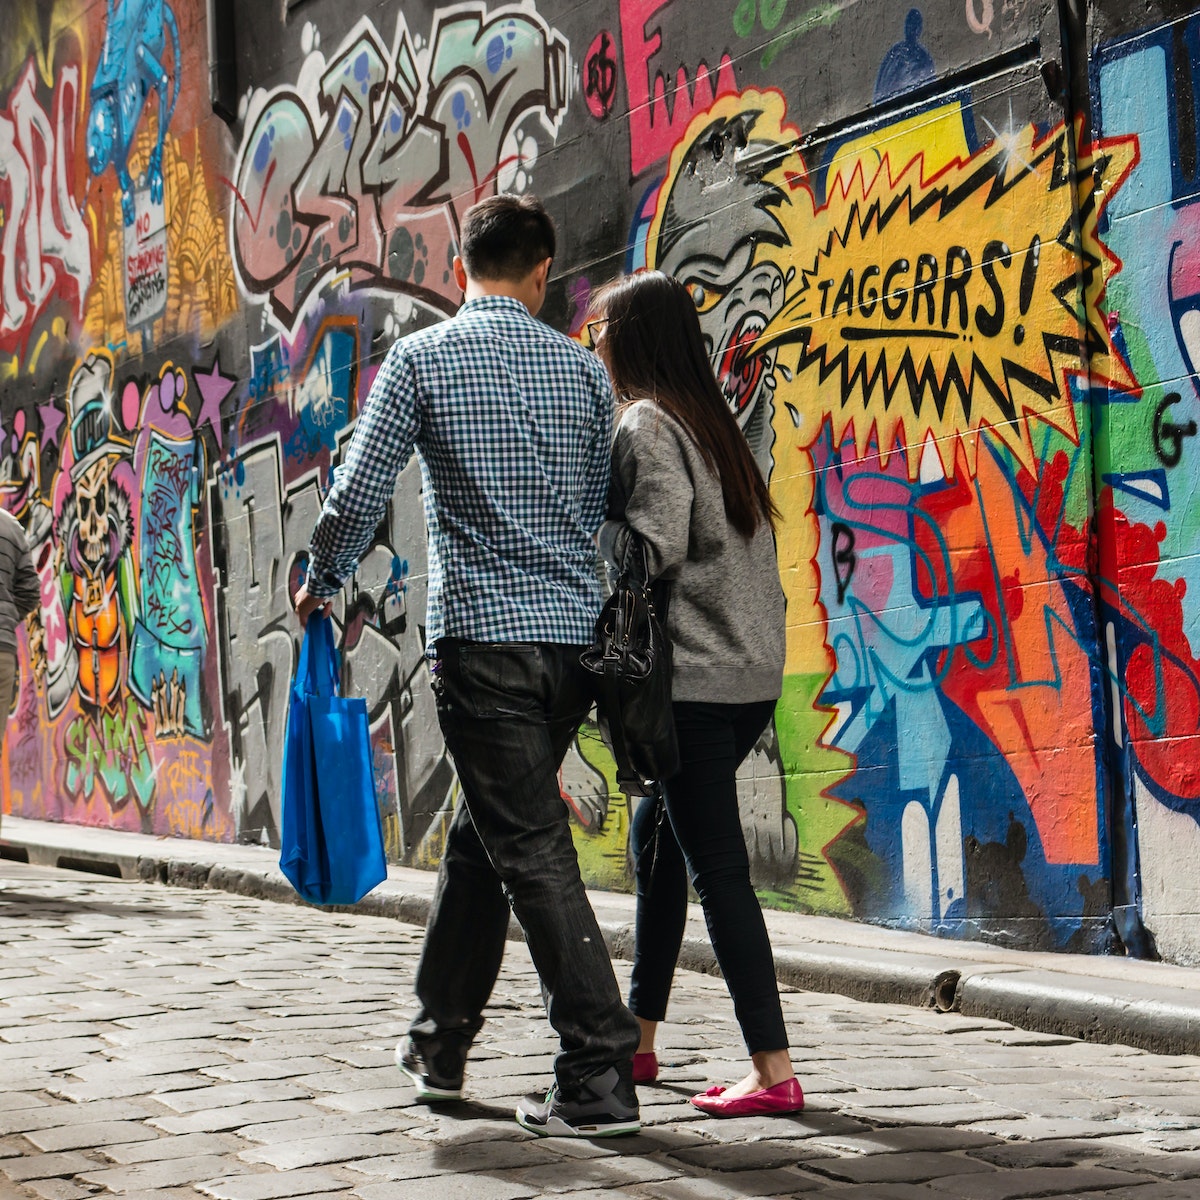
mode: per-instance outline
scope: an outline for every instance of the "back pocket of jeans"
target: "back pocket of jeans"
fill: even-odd
[[[540,651],[536,645],[518,644],[470,644],[461,646],[457,653],[463,705],[477,717],[518,717],[538,714],[542,711],[543,669]]]

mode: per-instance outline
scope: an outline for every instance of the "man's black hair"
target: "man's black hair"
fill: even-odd
[[[475,279],[517,281],[523,279],[541,262],[555,255],[556,239],[553,222],[540,201],[533,195],[496,194],[473,205],[465,212],[461,227],[460,253],[468,276]]]

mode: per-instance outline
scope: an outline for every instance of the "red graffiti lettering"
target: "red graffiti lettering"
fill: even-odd
[[[635,176],[667,157],[672,147],[682,136],[693,115],[710,107],[716,97],[737,91],[732,61],[728,53],[723,54],[717,71],[715,93],[709,68],[703,61],[697,67],[694,88],[690,85],[686,68],[680,65],[669,103],[664,73],[651,67],[662,46],[661,30],[657,28],[647,34],[648,23],[672,0],[622,0],[621,21],[624,67],[630,112],[631,173]]]
[[[70,300],[79,317],[91,278],[91,241],[71,189],[71,167],[74,161],[74,129],[77,118],[79,71],[74,65],[60,70],[54,97],[53,122],[35,96],[36,73],[30,61],[9,96],[8,108],[0,113],[0,211],[3,215],[3,236],[0,245],[0,344],[13,345],[27,335],[33,322],[56,294]]]

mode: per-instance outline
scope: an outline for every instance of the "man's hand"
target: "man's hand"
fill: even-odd
[[[293,599],[293,606],[302,626],[306,625],[308,617],[318,609],[322,610],[325,616],[330,616],[332,612],[332,599],[309,596],[306,584],[302,584]]]

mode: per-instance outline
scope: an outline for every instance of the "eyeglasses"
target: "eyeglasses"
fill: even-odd
[[[605,331],[609,322],[607,318],[599,318],[586,323],[586,327],[590,344],[594,348],[597,344],[600,337]]]

